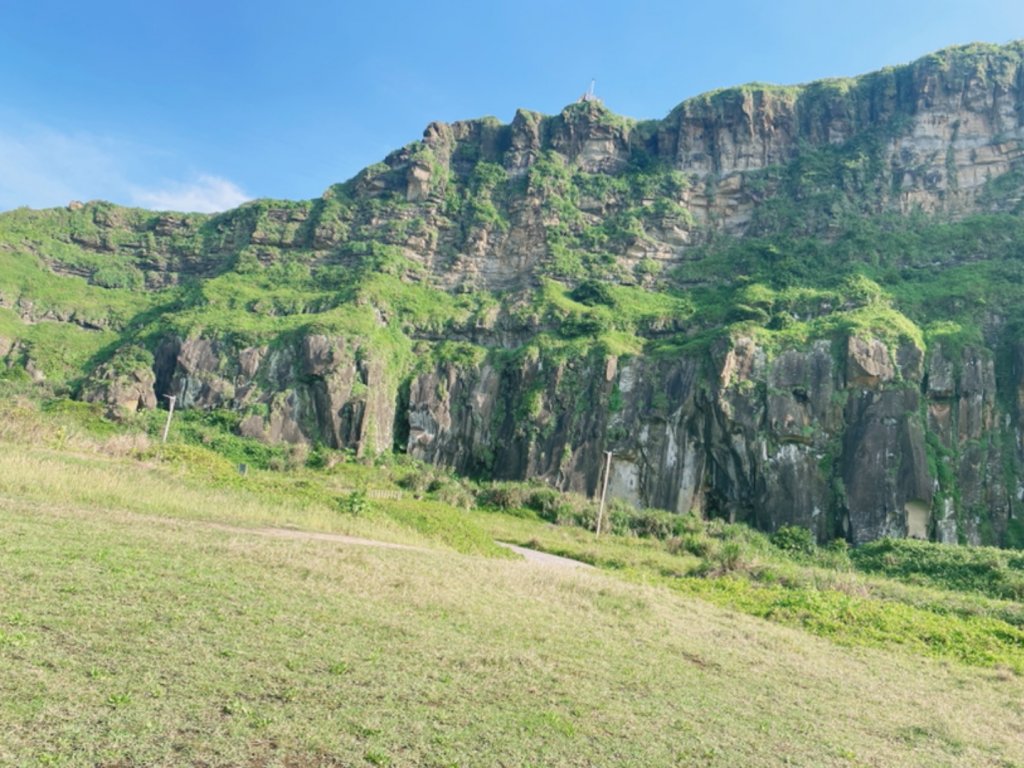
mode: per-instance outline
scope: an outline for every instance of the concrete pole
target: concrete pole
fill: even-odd
[[[603,521],[605,506],[607,489],[608,485],[612,455],[612,451],[604,451],[606,458],[604,472],[603,483],[596,529],[595,534],[595,538],[599,537]]]
[[[168,415],[163,432],[162,439],[162,443],[166,443],[170,426],[174,411],[176,399],[176,396],[170,395],[166,395],[169,401],[169,406]]]

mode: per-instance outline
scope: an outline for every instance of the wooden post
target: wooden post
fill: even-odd
[[[606,460],[605,464],[602,490],[595,534],[595,538],[599,537],[603,521],[606,497],[609,478],[612,455],[612,451],[605,451]]]
[[[169,408],[167,420],[163,432],[162,439],[162,443],[166,443],[171,422],[175,407],[176,397],[172,395],[166,395],[169,401]]]

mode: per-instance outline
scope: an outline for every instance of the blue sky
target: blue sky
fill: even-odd
[[[1024,3],[999,0],[814,2],[807,0],[704,2],[605,1],[429,2],[210,0],[59,2],[6,2],[0,23],[0,208],[62,206],[72,199],[101,199],[153,208],[219,210],[253,197],[310,198],[419,136],[428,122],[492,115],[509,122],[518,106],[553,114],[577,98],[596,77],[598,95],[616,112],[639,118],[659,118],[684,99],[711,89],[753,81],[797,83],[825,77],[853,75],[908,61],[945,46],[976,41],[1001,43],[1024,37]]]

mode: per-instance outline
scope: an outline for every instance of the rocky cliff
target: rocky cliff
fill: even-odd
[[[792,87],[748,85],[690,99],[659,121],[629,121],[593,101],[574,104],[553,117],[520,110],[508,126],[492,119],[429,125],[422,138],[311,202],[258,201],[218,216],[155,214],[96,203],[43,212],[19,211],[0,216],[0,354],[9,372],[105,405],[113,415],[151,407],[173,393],[184,408],[231,411],[240,434],[267,441],[309,442],[369,454],[395,449],[475,476],[542,479],[562,489],[594,493],[605,450],[613,452],[610,492],[637,504],[748,521],[768,531],[792,523],[811,528],[820,540],[906,536],[1024,546],[1021,415],[1024,398],[1024,259],[1024,44],[948,49],[914,63],[857,78]]]
[[[910,344],[892,348],[874,339],[821,340],[771,357],[754,339],[738,337],[716,350],[712,361],[595,358],[552,365],[526,364],[501,373],[485,365],[465,370],[444,366],[416,380],[410,398],[410,454],[471,472],[483,468],[501,477],[541,476],[559,487],[593,493],[597,485],[601,450],[613,450],[610,493],[641,505],[721,516],[773,530],[786,523],[809,527],[822,541],[839,536],[858,543],[885,536],[930,538],[951,542],[1004,539],[1022,497],[1015,469],[1020,451],[1017,410],[1003,411],[998,403],[993,359],[983,350],[964,349],[952,360],[937,346],[926,369],[922,351]],[[523,403],[522,393],[541,392],[535,400]]]

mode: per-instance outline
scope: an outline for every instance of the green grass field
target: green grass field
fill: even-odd
[[[355,464],[330,472],[252,472],[244,478],[198,447],[179,446],[164,453],[141,436],[101,435],[60,424],[25,404],[4,412],[0,434],[0,766],[590,766],[595,765],[1024,766],[1024,679],[1015,671],[1014,656],[978,660],[939,652],[913,635],[926,621],[952,635],[984,619],[1015,627],[1014,603],[825,566],[823,555],[787,560],[751,534],[730,574],[691,576],[709,561],[655,539],[608,535],[595,542],[592,531],[544,523],[528,515],[460,510],[433,499],[380,500],[358,515],[331,505],[346,488],[388,478],[386,470]],[[491,539],[514,540],[591,560],[604,568],[584,571],[541,567],[508,557]],[[847,604],[847,624],[865,626],[913,610],[889,639],[819,627],[833,593],[863,601]],[[416,547],[391,549],[262,534],[266,526],[357,535]],[[745,533],[709,528],[704,534],[722,549]],[[762,590],[773,601],[789,599],[791,613],[765,611]],[[965,649],[980,640],[961,636]]]

